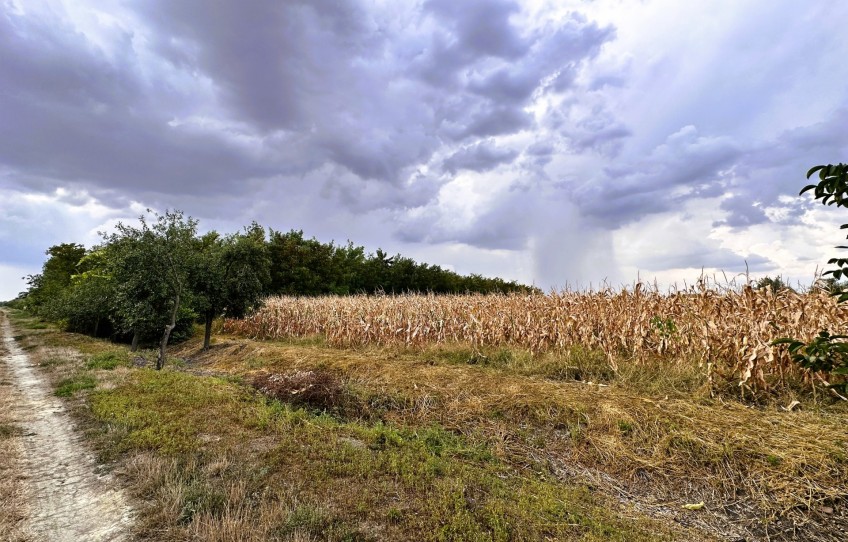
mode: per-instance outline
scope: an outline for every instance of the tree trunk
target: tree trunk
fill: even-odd
[[[165,326],[163,335],[160,344],[159,352],[156,365],[156,370],[160,370],[164,367],[166,354],[166,349],[169,337],[176,324],[176,318],[179,307],[180,300],[180,296],[178,293],[175,298],[174,306],[171,315],[171,320],[169,324]]]
[[[131,345],[131,352],[136,352],[138,349],[138,345],[140,337],[140,333],[138,329],[135,329],[134,332]]]
[[[212,325],[215,313],[211,310],[208,310],[205,315],[205,332],[204,339],[203,350],[207,350],[210,346],[211,340],[211,335]]]

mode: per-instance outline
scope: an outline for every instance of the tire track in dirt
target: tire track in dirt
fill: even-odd
[[[124,494],[118,489],[110,476],[96,473],[97,463],[80,436],[74,432],[72,421],[60,400],[53,395],[49,387],[30,362],[29,357],[16,343],[7,316],[0,310],[3,342],[7,352],[0,360],[8,376],[12,381],[11,392],[15,398],[14,416],[17,424],[23,429],[23,456],[24,482],[30,514],[27,529],[35,541],[65,542],[110,542],[127,541],[131,518],[131,512]]]

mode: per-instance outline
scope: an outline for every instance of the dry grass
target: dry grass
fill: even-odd
[[[294,405],[331,412],[342,412],[346,401],[344,385],[338,376],[325,370],[317,369],[316,370],[298,371],[283,374],[275,373],[262,373],[254,377],[252,386],[268,397]]]
[[[140,502],[146,503],[140,514],[141,524],[136,528],[139,540],[200,540],[214,542],[263,542],[269,540],[297,540],[291,536],[275,537],[275,530],[292,515],[292,508],[274,499],[258,499],[251,484],[232,475],[238,468],[239,458],[221,454],[202,459],[192,458],[185,462],[173,457],[168,458],[149,452],[139,452],[128,457],[124,463],[122,475],[132,481],[132,489]]]
[[[362,394],[362,404],[386,407],[381,417],[394,423],[419,426],[436,423],[467,435],[481,435],[498,456],[515,465],[544,465],[543,469],[569,480],[585,479],[646,512],[677,517],[680,522],[701,522],[706,532],[779,540],[841,540],[840,529],[848,529],[848,413],[841,403],[825,407],[805,400],[804,409],[787,412],[776,406],[753,408],[742,403],[685,394],[646,393],[614,381],[610,387],[574,381],[558,381],[506,367],[488,366],[470,356],[463,365],[450,358],[448,349],[417,351],[390,349],[341,350],[325,347],[242,341],[219,344],[212,353],[197,353],[197,343],[184,344],[182,355],[191,356],[207,370],[249,375],[257,371],[306,372],[318,367],[344,374]],[[710,512],[694,517],[680,508],[683,504],[705,501]]]
[[[432,345],[467,345],[475,349],[504,346],[523,349],[534,354],[567,351],[577,346],[602,352],[614,368],[626,363],[642,363],[659,358],[670,364],[694,364],[709,368],[711,379],[756,391],[790,387],[800,379],[813,380],[791,362],[785,349],[769,345],[772,340],[785,335],[807,340],[824,328],[843,332],[848,306],[838,306],[833,299],[818,289],[801,295],[790,290],[709,288],[667,294],[640,285],[631,291],[564,292],[547,295],[467,295],[445,296],[424,295],[299,298],[295,297],[270,298],[254,315],[242,320],[226,320],[223,330],[251,338],[272,339],[324,336],[329,345],[344,347],[371,345],[425,348]]]

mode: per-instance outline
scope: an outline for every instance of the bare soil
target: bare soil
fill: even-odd
[[[5,414],[15,432],[10,447],[15,452],[15,461],[7,465],[12,473],[3,472],[4,476],[17,480],[19,484],[8,491],[18,496],[15,506],[20,516],[8,534],[18,540],[62,542],[105,541],[127,541],[132,515],[126,498],[110,475],[100,472],[95,458],[88,450],[61,401],[52,394],[50,387],[31,362],[29,357],[16,343],[6,314],[0,311],[3,347],[0,356],[0,380],[5,384],[2,389],[5,403],[12,407]]]

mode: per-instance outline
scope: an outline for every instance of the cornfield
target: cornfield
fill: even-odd
[[[712,288],[666,293],[638,285],[633,289],[524,295],[424,295],[325,297],[277,297],[267,299],[260,309],[245,319],[225,321],[224,331],[258,339],[298,338],[322,335],[330,345],[345,347],[368,345],[422,347],[438,344],[464,344],[475,348],[504,346],[526,349],[535,354],[567,350],[576,346],[603,351],[614,368],[621,362],[639,363],[659,359],[674,363],[698,363],[709,368],[710,373],[752,389],[765,390],[785,383],[789,377],[825,380],[829,375],[802,374],[784,348],[770,345],[775,338],[788,337],[809,340],[822,329],[844,333],[846,309],[825,293],[815,289],[805,293],[783,290],[743,288]]]

